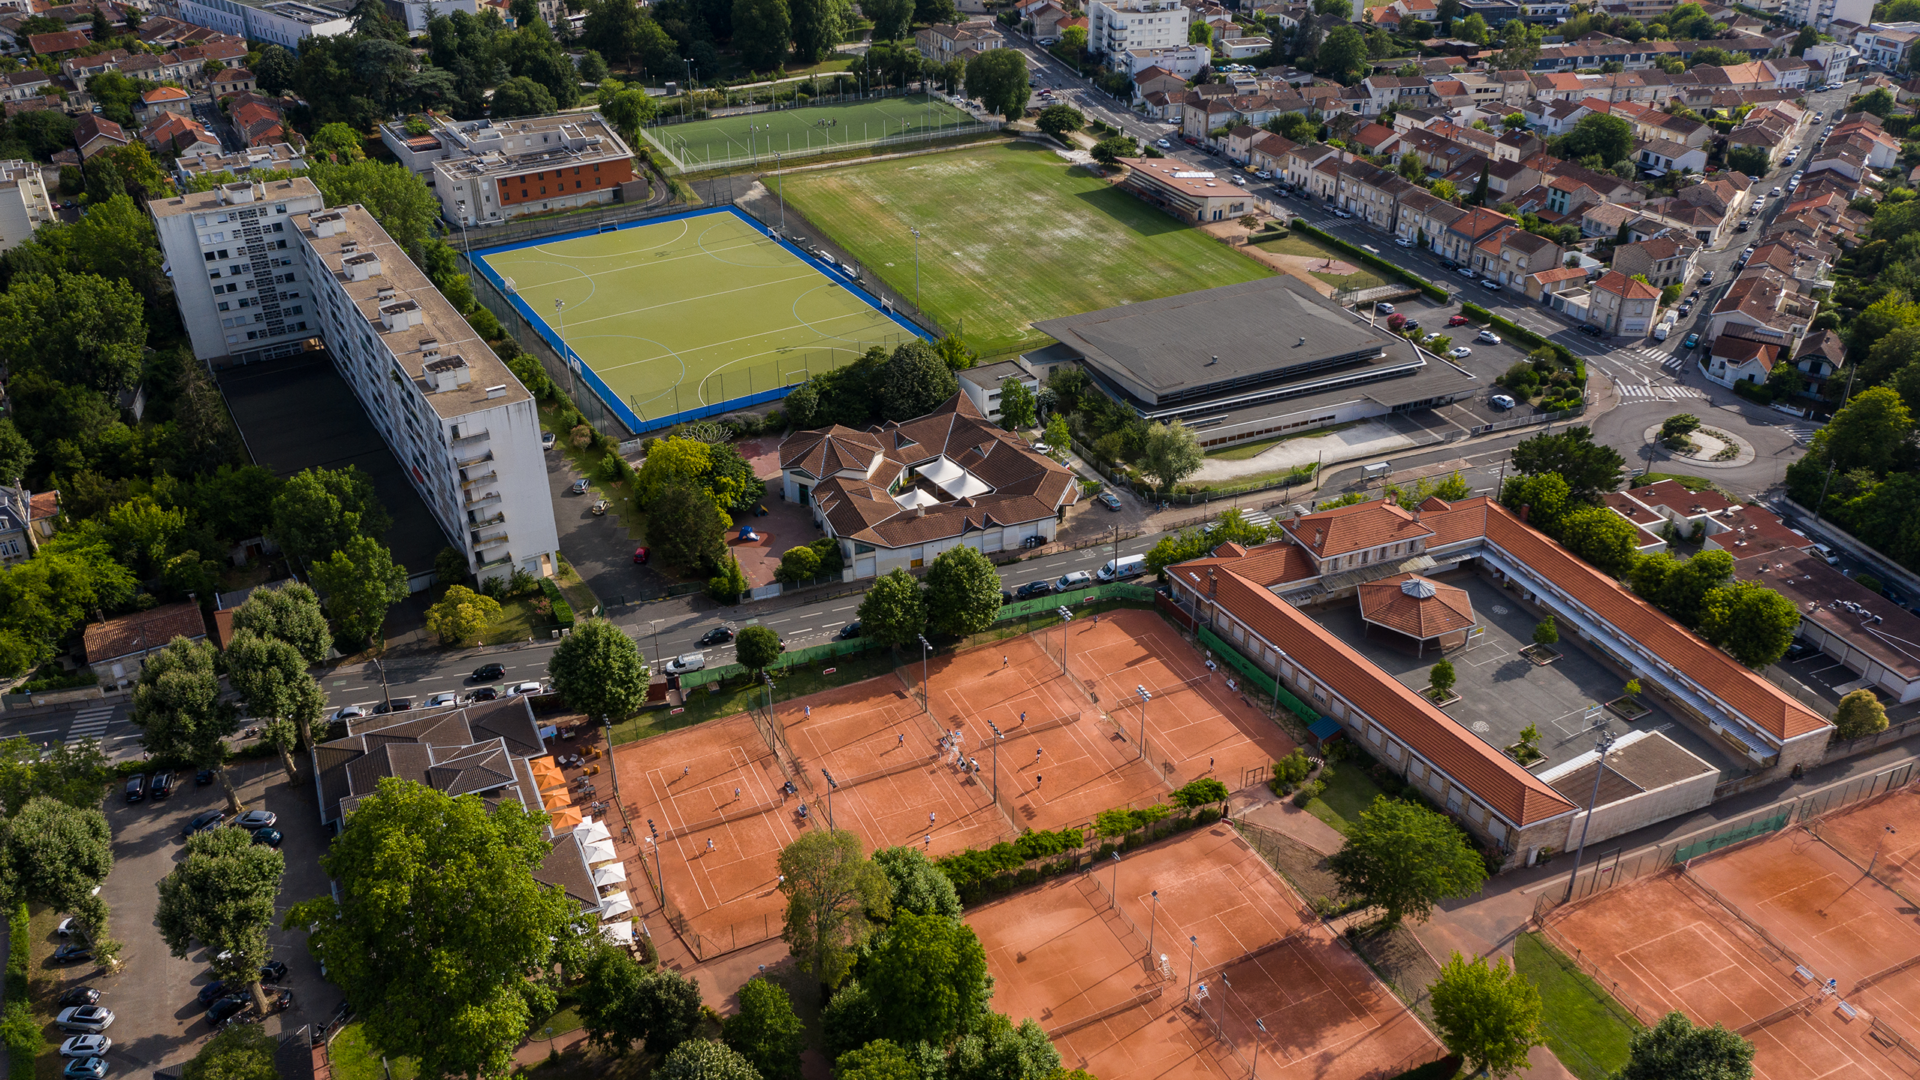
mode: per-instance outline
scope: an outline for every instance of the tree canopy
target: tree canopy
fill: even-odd
[[[1527,475],[1557,474],[1566,482],[1570,501],[1596,504],[1601,494],[1616,490],[1625,461],[1623,457],[1610,447],[1593,441],[1591,429],[1581,424],[1559,432],[1539,435],[1522,441],[1513,448],[1512,459],[1515,467]],[[1593,114],[1587,118],[1618,119],[1600,114]]]
[[[186,958],[197,941],[215,955],[214,970],[229,985],[246,985],[263,1017],[268,1001],[259,983],[259,968],[272,958],[268,932],[274,922],[276,900],[285,870],[285,856],[275,848],[255,843],[252,833],[242,829],[225,828],[200,831],[187,839],[185,856],[158,885],[159,901],[156,919],[164,942],[175,957]]]
[[[898,646],[914,642],[927,626],[926,603],[919,583],[902,569],[897,568],[877,578],[869,588],[858,609],[862,636],[884,645]]]
[[[998,572],[984,554],[969,546],[959,546],[940,553],[929,567],[926,578],[925,602],[927,626],[940,633],[957,637],[978,633],[994,622],[1002,605],[1002,588]]]
[[[1009,122],[1022,117],[1031,92],[1025,55],[1019,49],[990,49],[979,53],[967,61],[966,88],[969,97],[979,100],[988,111],[999,113]]]
[[[194,642],[177,636],[160,653],[148,657],[133,691],[130,721],[142,730],[142,743],[151,756],[218,768],[232,810],[239,807],[238,798],[227,779],[224,764],[231,750],[225,740],[237,729],[238,711],[232,702],[222,700],[218,648],[209,640]]]
[[[1415,803],[1379,796],[1348,832],[1345,844],[1327,863],[1344,891],[1383,909],[1383,921],[1390,927],[1409,917],[1423,921],[1437,902],[1474,894],[1487,876],[1485,864],[1458,827],[1444,816]]]
[[[406,568],[395,564],[388,549],[370,536],[355,536],[324,560],[311,565],[311,578],[326,594],[326,606],[332,622],[344,637],[356,642],[372,643],[380,633],[389,608],[410,596]]]
[[[872,857],[890,882],[890,906],[895,915],[904,912],[920,915],[940,915],[958,919],[961,915],[962,907],[952,880],[925,857],[919,847],[900,846],[876,850]]]
[[[1716,1024],[1711,1027],[1696,1026],[1683,1014],[1676,1011],[1668,1014],[1656,1025],[1635,1031],[1630,1038],[1628,1064],[1616,1074],[1615,1080],[1752,1080],[1754,1046],[1744,1038]]]
[[[779,887],[787,901],[782,932],[801,970],[810,973],[827,987],[837,986],[851,969],[855,957],[872,932],[869,917],[885,917],[890,913],[889,878],[863,854],[859,835],[849,831],[813,829],[783,848],[777,863],[782,879]]]
[[[765,1080],[798,1080],[800,1073],[800,1055],[805,1046],[804,1025],[794,1011],[790,996],[785,989],[763,977],[755,977],[740,987],[738,1011],[723,1022],[723,1038],[726,1044],[748,1061]]]
[[[1429,991],[1437,1030],[1448,1049],[1464,1058],[1470,1070],[1505,1077],[1528,1067],[1528,1050],[1545,1042],[1542,1031],[1543,1007],[1539,991],[1529,979],[1516,972],[1504,956],[1490,965],[1485,957],[1465,958],[1455,950]]]
[[[890,927],[873,943],[861,965],[861,984],[886,1006],[880,1013],[882,1035],[899,1044],[925,1042],[942,1047],[968,1030],[985,1012],[990,990],[984,951],[972,928],[956,918],[939,914],[919,915],[909,911],[895,911]]]
[[[554,689],[571,709],[612,722],[626,719],[643,707],[651,673],[635,642],[622,630],[604,618],[592,618],[577,623],[572,633],[561,640],[549,660],[548,671]]]

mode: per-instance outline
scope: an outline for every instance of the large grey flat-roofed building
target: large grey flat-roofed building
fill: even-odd
[[[1036,367],[1077,359],[1101,389],[1149,421],[1179,420],[1201,430],[1202,445],[1223,446],[1283,431],[1444,405],[1474,390],[1479,380],[1323,297],[1298,278],[1280,276],[1036,323],[1036,327],[1060,343],[1029,358]]]

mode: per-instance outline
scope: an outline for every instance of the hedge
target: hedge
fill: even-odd
[[[939,859],[933,864],[952,882],[963,905],[969,906],[1081,867],[1088,838],[1079,828],[1052,832],[1030,830],[1013,843],[1003,842],[986,849],[967,849]],[[1097,860],[1188,830],[1209,825],[1221,819],[1222,811],[1216,805],[1170,817],[1164,805],[1143,811],[1125,809],[1103,812],[1100,817],[1115,821],[1114,815],[1129,816],[1131,830],[1102,844],[1092,856]]]
[[[542,592],[550,602],[554,621],[562,628],[571,628],[575,621],[574,613],[570,605],[565,599],[558,586],[549,578],[540,578],[539,583]]]
[[[1297,218],[1290,227],[1298,231],[1303,232],[1355,258],[1390,277],[1400,280],[1417,288],[1428,297],[1440,302],[1447,302],[1452,297],[1444,289],[1375,254],[1317,228]]]
[[[29,994],[28,970],[30,961],[31,937],[29,926],[30,915],[26,903],[18,903],[10,914],[10,950],[5,972],[4,993],[7,1001],[26,1001]]]
[[[31,950],[30,915],[25,902],[15,905],[9,916],[10,950],[5,972],[4,992],[6,1000],[4,1013],[0,1013],[0,1040],[6,1047],[9,1059],[9,1075],[17,1077],[31,1077],[35,1060],[45,1047],[41,1025],[33,1016],[28,1001],[30,991],[28,974]]]

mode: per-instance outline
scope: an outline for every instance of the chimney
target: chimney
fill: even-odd
[[[1518,511],[1519,517],[1523,524],[1528,522],[1530,513],[1530,504],[1523,504]]]
[[[1209,598],[1213,598],[1217,597],[1217,577],[1214,571],[1210,566],[1208,574],[1208,592]]]
[[[1322,547],[1323,532],[1322,528],[1316,526],[1312,547],[1316,549]]]

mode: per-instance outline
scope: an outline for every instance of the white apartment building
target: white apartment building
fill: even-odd
[[[1097,54],[1104,54],[1124,66],[1131,50],[1171,48],[1188,44],[1190,10],[1175,0],[1092,0],[1087,9],[1089,50]]]
[[[1851,67],[1861,59],[1860,53],[1850,45],[1835,43],[1823,43],[1807,48],[1801,56],[1810,63],[1819,65],[1824,73],[1824,82],[1829,85],[1837,85],[1849,77]]]
[[[386,0],[384,6],[388,16],[405,24],[409,33],[418,34],[427,32],[428,21],[436,15],[451,15],[456,12],[465,12],[470,15],[478,14],[477,0]],[[542,3],[543,15],[546,5]]]
[[[189,23],[243,36],[250,40],[276,43],[297,52],[302,42],[309,37],[343,35],[351,32],[354,20],[343,12],[294,0],[280,0],[257,4],[231,0],[173,0],[169,7],[172,14]]]
[[[303,177],[266,184],[239,182],[170,199],[152,201],[149,206],[172,277],[178,305],[196,357],[216,367],[255,362],[302,351],[318,326],[311,316],[311,301],[290,216],[322,209],[325,203],[313,182]]]
[[[9,160],[0,162],[0,253],[28,240],[40,225],[56,219],[38,163],[29,161]]]
[[[1820,30],[1825,30],[1833,20],[1842,20],[1864,25],[1872,23],[1873,0],[1783,0],[1778,13],[1794,24],[1801,25],[1811,24]]]
[[[482,580],[505,577],[516,569],[547,577],[557,570],[558,546],[535,399],[367,211],[358,205],[296,215],[290,223],[307,278],[314,283],[313,313],[338,371],[352,389],[444,531],[468,557],[470,570]]]

